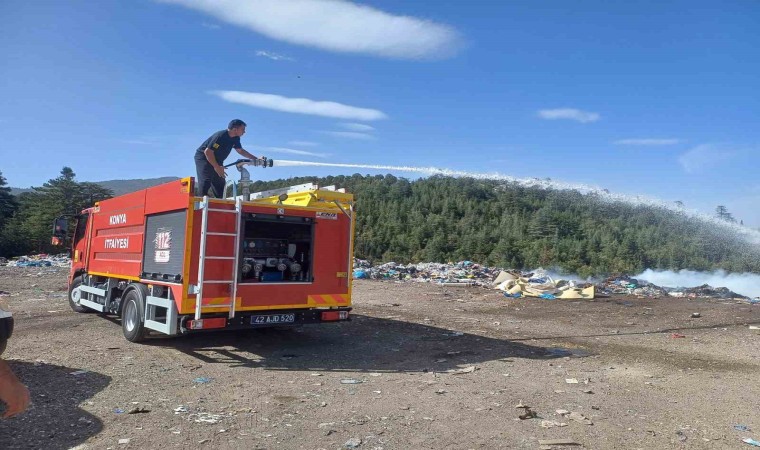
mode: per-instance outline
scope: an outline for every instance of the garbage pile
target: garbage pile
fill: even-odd
[[[367,260],[354,259],[353,279],[387,280],[401,282],[407,281],[436,283],[448,286],[477,286],[502,290],[506,297],[516,298],[523,297],[536,297],[546,299],[587,299],[617,295],[635,296],[641,298],[664,298],[671,297],[733,299],[749,300],[753,304],[760,302],[734,292],[724,287],[717,288],[707,285],[690,288],[678,288],[658,286],[649,282],[626,276],[611,277],[596,283],[553,277],[543,269],[527,272],[484,266],[468,261],[447,264],[435,263],[399,264],[391,261],[375,267]]]
[[[0,258],[0,266],[17,267],[70,267],[71,263],[70,257],[66,253],[54,255],[44,254],[31,255],[23,256],[9,260],[5,258]]]
[[[624,276],[611,277],[596,285],[599,293],[606,296],[615,295],[626,295],[644,298],[652,298],[667,297],[669,293],[667,289],[642,280]]]
[[[675,297],[702,298],[717,298],[721,299],[748,298],[732,291],[725,287],[721,287],[715,288],[707,284],[705,284],[700,286],[691,288],[687,288],[669,289],[669,295]]]
[[[595,286],[590,283],[579,283],[573,280],[555,280],[544,271],[540,269],[530,274],[521,274],[513,272],[501,271],[493,282],[494,287],[504,292],[505,297],[519,298],[524,296],[541,298],[551,300],[559,298],[566,299],[595,298]]]
[[[500,269],[481,265],[468,261],[447,264],[437,263],[420,263],[407,265],[390,262],[374,267],[370,262],[355,258],[354,265],[353,278],[358,279],[390,280],[424,282],[436,282],[445,284],[472,285],[490,287]]]

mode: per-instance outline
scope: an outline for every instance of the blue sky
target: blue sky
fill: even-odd
[[[444,2],[304,0],[29,1],[3,0],[0,15],[6,18],[0,49],[4,62],[0,74],[0,129],[4,137],[0,170],[14,188],[41,184],[69,165],[82,181],[194,175],[193,152],[204,139],[236,117],[249,123],[244,148],[277,159],[348,163],[427,166],[592,184],[620,193],[677,201],[710,214],[719,203],[747,224],[760,228],[760,93],[760,3],[752,1],[626,2],[494,1]],[[280,167],[252,173],[265,180],[290,176],[388,172],[338,168]]]

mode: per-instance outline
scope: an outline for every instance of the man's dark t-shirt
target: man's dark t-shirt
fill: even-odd
[[[227,130],[221,130],[211,135],[197,150],[195,154],[195,160],[199,162],[208,160],[204,154],[205,148],[210,148],[213,150],[217,163],[221,166],[233,148],[238,149],[242,148],[239,137],[230,137]]]

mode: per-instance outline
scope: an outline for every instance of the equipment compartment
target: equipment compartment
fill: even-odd
[[[243,235],[241,241],[240,281],[244,283],[254,283],[263,282],[272,283],[309,282],[313,281],[312,261],[314,234],[314,223],[311,218],[263,214],[245,214]]]

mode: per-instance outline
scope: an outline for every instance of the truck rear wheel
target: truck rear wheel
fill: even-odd
[[[79,287],[83,284],[83,276],[79,276],[73,279],[69,287],[68,295],[68,299],[70,306],[72,310],[78,313],[85,313],[93,310],[84,306],[81,306],[79,302],[82,297],[82,292]]]
[[[130,289],[125,295],[123,300],[124,302],[121,317],[123,333],[126,339],[131,342],[137,342],[142,341],[145,337],[145,330],[143,321],[144,313],[144,300],[139,289]]]

